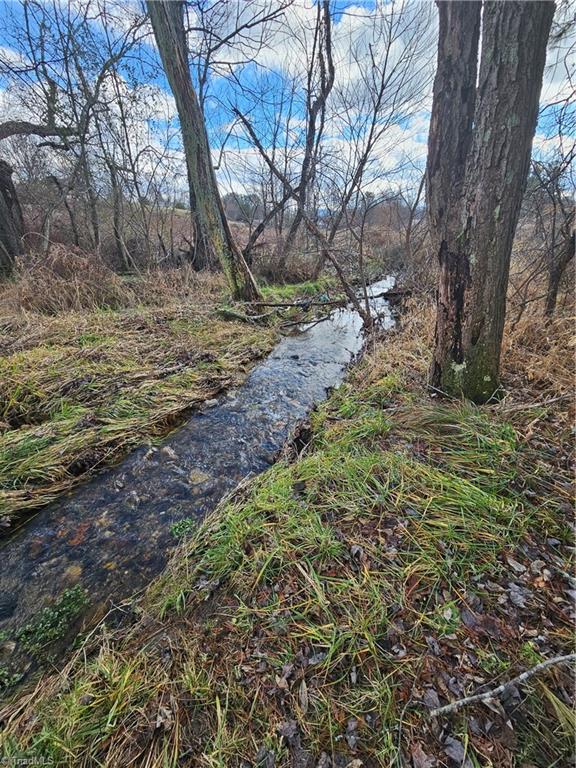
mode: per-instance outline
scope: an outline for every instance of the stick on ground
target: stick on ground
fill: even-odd
[[[493,699],[505,692],[507,688],[525,681],[534,675],[550,667],[576,661],[576,653],[567,655],[551,658],[531,668],[509,681],[491,690],[455,701],[450,704],[431,710],[430,717],[435,717],[442,715],[449,714],[461,708],[470,704]]]

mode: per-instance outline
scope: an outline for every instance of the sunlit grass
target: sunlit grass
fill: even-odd
[[[298,300],[302,298],[310,298],[315,297],[320,301],[330,293],[334,293],[336,295],[339,291],[338,283],[332,278],[320,278],[318,280],[292,284],[274,285],[269,286],[265,285],[261,286],[262,297],[267,301],[288,302]]]

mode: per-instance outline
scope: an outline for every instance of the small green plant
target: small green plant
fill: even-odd
[[[88,603],[87,595],[84,589],[78,585],[64,591],[54,605],[44,608],[33,621],[18,630],[16,639],[22,648],[33,656],[39,656],[44,648],[64,636],[72,623]]]
[[[173,536],[177,538],[183,538],[190,535],[195,532],[198,527],[198,520],[195,518],[185,518],[178,521],[171,526],[170,530]]]
[[[11,688],[14,685],[20,680],[21,676],[20,674],[11,670],[4,665],[0,665],[0,691]]]
[[[457,630],[460,625],[460,614],[458,609],[454,602],[450,601],[438,606],[434,612],[425,621],[436,630],[440,636],[453,635]]]

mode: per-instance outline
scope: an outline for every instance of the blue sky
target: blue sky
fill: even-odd
[[[220,181],[225,186],[238,187],[240,177],[248,177],[250,168],[257,173],[258,159],[240,129],[232,126],[231,106],[237,106],[249,115],[264,143],[270,142],[281,89],[290,80],[301,81],[304,69],[302,40],[309,35],[315,12],[312,0],[299,0],[287,11],[283,25],[272,30],[252,63],[249,50],[242,64],[237,64],[238,52],[225,51],[223,58],[237,62],[227,71],[223,67],[211,76],[206,108],[210,139],[216,160],[225,139],[228,151],[224,153]],[[361,73],[350,54],[353,47],[367,62],[368,46],[380,44],[374,38],[373,21],[369,18],[376,0],[336,0],[333,4],[333,34],[337,74],[336,91],[347,92],[348,106],[354,89],[360,90],[367,71]],[[419,89],[413,104],[406,103],[403,111],[391,123],[376,150],[372,177],[383,179],[390,174],[390,179],[381,183],[394,183],[394,169],[402,165],[408,156],[421,166],[425,155],[431,91],[429,83]],[[146,118],[149,125],[177,155],[179,144],[174,105],[152,41],[148,38],[139,49],[140,61],[131,60],[120,66],[120,73],[128,83],[150,86],[150,103],[156,98],[160,106]],[[568,80],[563,59],[573,38],[550,56],[542,97],[545,103],[566,95]],[[18,27],[23,21],[22,4],[16,0],[1,0],[0,12],[6,23],[0,25],[0,47],[5,58],[10,57],[23,41],[10,33],[14,22]],[[327,130],[335,157],[343,158],[351,151],[351,128],[339,117],[336,103]],[[435,9],[432,2],[424,2],[418,8],[414,23],[425,17],[427,41],[419,53],[427,59],[423,67],[435,58]],[[109,0],[108,8],[113,20],[114,34],[121,34],[132,12],[141,12],[141,6],[131,2],[119,3]],[[535,147],[545,152],[551,144],[545,139],[553,130],[552,110],[545,112],[538,127]],[[301,140],[302,126],[298,124],[303,115],[300,90],[295,101],[293,119],[290,125],[290,139],[296,144]],[[19,109],[0,91],[5,108]],[[73,0],[72,8],[86,9],[86,1]],[[101,34],[101,28],[97,21],[91,21],[94,33]],[[244,12],[245,0],[238,0],[240,13]],[[5,89],[7,80],[0,78],[0,89]],[[265,99],[256,95],[266,86]],[[44,6],[49,9],[53,3],[42,0]],[[64,7],[62,0],[55,0],[58,7]],[[191,36],[191,49],[197,42]],[[402,56],[400,46],[394,55]],[[568,62],[568,67],[574,67],[574,60]]]

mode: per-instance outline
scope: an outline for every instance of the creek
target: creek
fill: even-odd
[[[78,583],[87,592],[91,615],[98,615],[142,588],[162,570],[177,540],[172,531],[174,524],[191,517],[201,520],[244,478],[260,473],[272,465],[298,423],[338,385],[365,342],[360,317],[352,308],[336,309],[324,320],[303,327],[296,333],[281,340],[267,359],[256,366],[242,385],[222,396],[215,404],[195,412],[184,425],[165,438],[160,444],[144,446],[134,451],[119,465],[95,477],[75,491],[42,509],[1,546],[0,558],[0,631],[11,635],[59,598],[64,590]],[[369,294],[373,310],[380,314],[383,327],[389,327],[395,323],[385,300],[377,296],[392,287],[393,277],[370,285]]]

